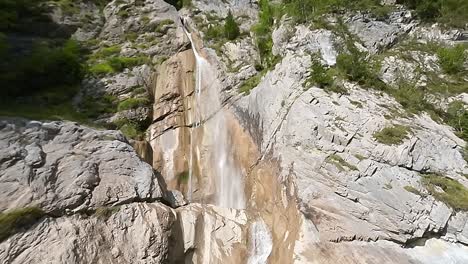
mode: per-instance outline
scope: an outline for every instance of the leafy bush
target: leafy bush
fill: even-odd
[[[2,91],[7,96],[28,95],[42,91],[51,87],[68,86],[79,84],[84,74],[84,69],[81,58],[81,51],[76,41],[70,40],[64,43],[63,46],[56,47],[52,47],[46,43],[38,43],[31,53],[19,58],[9,58],[10,64],[1,66],[0,81],[0,86],[2,86]]]
[[[387,127],[377,132],[373,135],[376,140],[381,143],[389,145],[398,145],[402,143],[404,139],[406,139],[410,130],[408,127],[400,125],[395,125],[392,127]]]
[[[243,94],[248,95],[252,89],[256,87],[260,83],[262,76],[263,78],[263,73],[260,73],[252,77],[247,80],[239,87],[239,92],[241,93],[245,93]]]
[[[432,196],[436,199],[443,202],[455,210],[468,211],[468,190],[461,184],[457,181],[440,175],[432,174],[423,175],[422,183]]]
[[[465,47],[462,45],[458,45],[450,48],[440,48],[437,53],[439,60],[441,66],[444,71],[449,74],[455,74],[461,72],[464,68],[464,63],[466,59],[465,51]]]
[[[13,210],[6,212],[0,213],[0,242],[6,239],[10,236],[22,230],[26,229],[37,222],[41,218],[46,214],[39,208],[35,207],[28,207],[25,208]]]
[[[272,38],[272,32],[274,24],[275,6],[271,5],[268,0],[260,0],[259,3],[260,10],[259,15],[259,22],[251,28],[255,34],[255,39],[258,50],[263,64],[268,68],[272,67],[274,64],[276,59],[272,54],[273,41]]]
[[[6,32],[17,31],[30,31],[27,26],[37,22],[44,21],[48,21],[49,19],[46,15],[45,8],[43,4],[47,0],[0,0],[0,31]]]
[[[111,57],[104,62],[94,65],[89,68],[89,72],[95,75],[103,75],[116,72],[120,72],[127,68],[129,68],[144,64],[149,62],[149,59],[145,57]]]
[[[438,21],[445,24],[449,26],[464,28],[468,22],[468,16],[465,14],[468,14],[468,1],[464,0],[399,0],[398,3],[407,5],[410,9],[415,9],[416,13],[421,19],[425,21],[432,22]]]
[[[139,121],[135,120],[130,120],[126,118],[123,118],[118,120],[114,121],[114,125],[115,125],[117,129],[121,130],[123,134],[129,138],[134,139],[142,140],[144,137],[147,129],[151,123],[151,119]]]
[[[468,141],[468,112],[466,109],[466,105],[461,101],[455,101],[451,103],[450,103],[448,107],[446,116],[445,117],[446,122],[454,128],[460,138],[465,139],[463,140]]]
[[[228,14],[225,20],[224,30],[224,34],[227,39],[232,40],[236,39],[240,34],[240,30],[230,10],[229,10]]]
[[[141,106],[145,106],[149,104],[150,103],[149,99],[145,98],[129,98],[119,103],[117,108],[119,112],[120,111],[137,108]]]
[[[109,74],[115,72],[115,71],[107,62],[103,62],[92,66],[89,68],[89,72],[94,75],[104,75]]]
[[[354,10],[369,11],[379,18],[386,17],[391,9],[390,7],[381,5],[379,0],[357,0],[353,1],[341,0],[284,0],[284,12],[294,19],[295,23],[306,23],[318,18],[320,15],[333,12],[338,12],[342,10]]]
[[[80,102],[79,107],[81,109],[81,113],[87,117],[93,119],[99,117],[100,115],[117,112],[116,106],[117,97],[109,95],[104,95],[97,98],[91,97],[84,97],[82,101]]]
[[[328,87],[329,86],[333,84],[333,77],[330,73],[330,71],[325,68],[318,60],[313,60],[312,62],[311,71],[311,75],[308,80],[309,84],[314,84],[322,88]]]

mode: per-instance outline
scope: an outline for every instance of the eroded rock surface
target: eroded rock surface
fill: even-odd
[[[128,203],[134,201],[153,201],[162,198],[163,192],[151,166],[141,160],[121,133],[116,131],[101,131],[92,129],[69,122],[55,122],[43,123],[34,121],[18,120],[0,120],[0,142],[2,149],[0,180],[2,185],[0,209],[3,210],[32,206],[38,206],[51,213],[61,214],[69,210],[75,211],[93,209],[102,206],[111,206]]]

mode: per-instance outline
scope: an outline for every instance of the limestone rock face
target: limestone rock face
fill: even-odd
[[[443,174],[458,180],[462,184],[468,184],[466,178],[462,176],[467,170],[467,165],[461,153],[464,142],[455,136],[449,127],[434,122],[428,116],[412,117],[393,117],[390,121],[383,115],[390,115],[389,109],[397,109],[398,105],[391,98],[360,89],[349,84],[350,95],[329,94],[319,88],[312,88],[306,91],[301,86],[310,61],[309,57],[286,56],[274,71],[266,75],[261,84],[237,104],[241,112],[249,111],[250,115],[246,122],[259,118],[261,126],[254,132],[261,134],[261,153],[273,152],[275,157],[281,161],[283,174],[295,174],[300,209],[305,216],[313,221],[321,239],[326,241],[369,240],[388,239],[404,243],[410,239],[423,236],[427,232],[438,233],[445,229],[454,213],[452,209],[428,196],[423,198],[405,190],[404,186],[412,186],[424,193],[418,172],[431,172]],[[373,138],[373,133],[393,124],[402,124],[411,128],[411,136],[400,145],[387,146],[378,142]],[[453,220],[457,230],[453,235],[462,237],[464,226]]]
[[[407,11],[395,12],[390,15],[389,21],[377,21],[369,18],[364,15],[359,15],[351,17],[345,22],[347,25],[351,33],[355,34],[363,43],[364,47],[368,50],[369,53],[374,54],[383,49],[388,48],[395,44],[400,36],[410,31],[415,25],[415,24],[408,21],[411,17],[411,13]]]
[[[95,130],[69,122],[57,122],[43,123],[34,121],[16,120],[1,120],[0,125],[0,142],[2,149],[0,180],[2,187],[0,191],[0,210],[32,206],[38,206],[51,213],[61,214],[69,210],[76,211],[92,209],[102,206],[112,206],[137,201],[150,201],[162,198],[163,192],[160,186],[151,166],[141,160],[120,132]]]
[[[121,206],[118,211],[109,216],[84,216],[76,215],[68,217],[52,218],[43,219],[28,231],[14,235],[0,244],[0,262],[5,263],[15,264],[24,263],[38,264],[43,263],[145,263],[157,264],[168,263],[169,247],[171,236],[171,229],[175,222],[175,214],[171,209],[159,204],[143,204],[136,203]]]

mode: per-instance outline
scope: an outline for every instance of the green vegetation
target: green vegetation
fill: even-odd
[[[446,123],[452,126],[455,130],[458,136],[468,142],[468,112],[466,109],[466,105],[461,101],[454,101],[449,104],[445,118]]]
[[[4,116],[20,116],[40,120],[47,119],[51,120],[66,119],[85,123],[87,117],[73,109],[72,99],[76,94],[85,72],[83,56],[83,49],[73,40],[67,41],[45,41],[36,43],[30,50],[20,55],[10,50],[14,49],[6,46],[6,52],[1,56],[0,67],[0,84],[2,88],[0,92],[0,114]]]
[[[356,166],[352,165],[347,162],[342,158],[339,156],[335,154],[328,156],[327,158],[327,162],[334,164],[340,171],[344,171],[346,169],[344,169],[345,167],[349,169],[350,170],[356,170],[357,172],[358,168]]]
[[[81,110],[81,114],[87,118],[94,119],[98,117],[103,114],[107,114],[116,112],[116,107],[117,97],[105,94],[98,97],[92,97],[88,96],[83,98],[80,103],[79,107]]]
[[[181,183],[188,183],[190,175],[189,176],[189,171],[184,171],[180,173],[177,176],[178,181]]]
[[[253,26],[252,30],[255,34],[255,39],[262,63],[265,67],[263,68],[271,68],[278,62],[278,58],[272,55],[273,40],[272,39],[272,32],[274,24],[275,13],[278,11],[278,7],[270,4],[268,0],[260,0],[258,4],[260,8],[259,17],[259,22]]]
[[[389,145],[398,145],[402,143],[404,139],[406,139],[410,130],[408,127],[400,125],[395,125],[391,127],[387,127],[378,132],[374,133],[374,137],[378,142]]]
[[[320,61],[316,59],[312,59],[311,74],[307,82],[310,85],[316,85],[321,88],[329,87],[329,86],[333,84],[333,76],[330,69],[326,69],[320,62]]]
[[[404,186],[404,189],[409,192],[419,196],[424,197],[424,194],[423,194],[418,190],[412,186]]]
[[[225,37],[229,40],[234,40],[240,35],[240,31],[239,27],[236,22],[230,10],[229,10],[228,14],[225,20],[224,29],[224,33]]]
[[[464,28],[468,22],[468,16],[465,14],[468,14],[468,1],[464,0],[397,0],[398,3],[407,5],[410,8],[415,10],[417,15],[423,20],[429,22],[440,22],[446,25],[455,27]]]
[[[358,154],[353,155],[358,159],[359,159],[359,161],[365,160],[367,158],[365,156]]]
[[[94,65],[89,68],[89,73],[96,75],[103,75],[118,72],[122,72],[124,69],[129,68],[147,63],[149,63],[149,58],[141,56],[139,57],[111,57],[103,62]]]
[[[160,33],[165,33],[167,31],[167,27],[166,26],[174,24],[174,21],[170,19],[165,19],[161,21],[160,21],[155,28],[154,31]]]
[[[24,32],[32,32],[30,26],[38,22],[44,22],[50,20],[45,14],[45,9],[42,4],[46,1],[44,0],[0,0],[0,31],[5,32],[17,31]]]
[[[252,89],[256,87],[260,82],[263,76],[264,75],[260,73],[250,78],[243,83],[239,88],[239,92],[241,93],[245,93],[245,95],[248,95]]]
[[[468,210],[468,190],[461,184],[457,181],[453,179],[434,174],[423,175],[422,183],[432,196],[438,200],[443,202],[455,210],[461,210],[465,211]]]
[[[437,53],[439,60],[440,65],[445,72],[449,74],[456,74],[461,72],[464,68],[464,63],[466,59],[465,51],[465,47],[461,44],[454,47],[444,48],[440,48]]]
[[[120,111],[138,108],[138,107],[142,106],[146,106],[150,104],[150,100],[147,98],[129,98],[119,103],[117,107],[118,111]]]
[[[0,64],[1,73],[0,74],[0,85],[2,88],[1,95],[8,96],[27,95],[40,92],[51,88],[49,87],[71,86],[79,83],[84,75],[84,69],[81,57],[81,50],[77,42],[70,40],[58,46],[53,46],[47,42],[41,43],[37,43],[31,52],[20,58],[12,55],[5,58]]]
[[[145,133],[147,129],[151,123],[151,120],[145,120],[139,121],[135,120],[131,120],[124,118],[122,118],[114,122],[114,126],[109,128],[116,129],[117,129],[121,130],[124,135],[129,138],[134,139],[140,140],[144,138]]]
[[[318,20],[322,14],[341,12],[345,10],[362,11],[368,11],[378,18],[382,18],[386,17],[392,8],[388,6],[382,6],[379,0],[357,0],[353,1],[341,0],[283,0],[282,12],[293,18],[296,23],[304,23]]]
[[[36,222],[42,218],[45,214],[40,208],[34,207],[29,207],[25,208],[12,210],[5,212],[0,213],[0,242],[6,239],[10,236],[18,232],[25,230],[36,223]]]
[[[112,207],[101,207],[97,208],[94,214],[96,217],[101,219],[106,220],[111,216],[116,213],[120,210],[120,206],[114,206]]]
[[[163,0],[166,2],[174,6],[178,10],[180,10],[182,8],[189,8],[193,7],[193,4],[191,0]]]

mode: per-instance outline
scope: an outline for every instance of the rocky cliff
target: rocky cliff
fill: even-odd
[[[86,112],[90,105],[107,105],[102,98],[108,98],[115,109],[90,116],[100,129],[68,121],[33,121],[15,117],[3,117],[0,122],[0,144],[3,150],[0,160],[0,219],[5,225],[0,236],[0,259],[5,263],[353,263],[468,263],[468,171],[465,123],[468,92],[466,74],[468,67],[465,33],[453,26],[430,24],[398,1],[385,1],[385,14],[353,8],[304,17],[273,1],[206,1],[114,0],[99,8],[89,1],[77,1],[78,12],[71,12],[60,4],[52,4],[50,14],[54,21],[70,30],[74,38],[91,50],[87,58],[90,68],[74,101],[75,108]],[[225,152],[242,177],[243,206],[233,209],[219,206],[219,170],[212,166],[220,154],[212,149],[219,129],[226,129],[225,141],[231,148]],[[239,34],[235,38],[223,37],[224,18],[232,14],[238,26]],[[198,85],[200,67],[193,50],[206,60],[203,80]],[[197,111],[205,113],[200,121],[195,118]],[[215,93],[220,106],[210,101]]]

